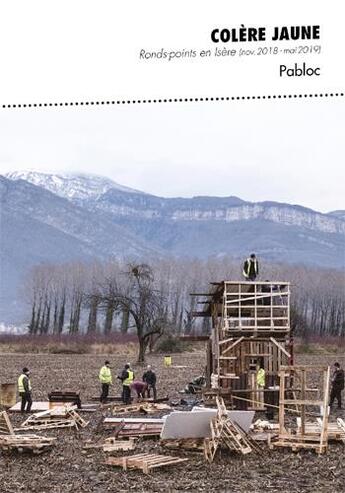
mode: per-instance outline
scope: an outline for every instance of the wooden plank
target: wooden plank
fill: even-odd
[[[279,343],[278,342],[274,337],[270,337],[270,339],[277,347],[281,351],[289,358],[291,358],[291,354]]]
[[[106,465],[122,466],[125,471],[128,468],[132,468],[141,469],[143,473],[147,474],[153,469],[182,463],[189,460],[186,458],[181,458],[177,457],[160,455],[156,454],[149,454],[139,454],[131,456],[127,456],[118,458],[108,458],[105,462]]]
[[[303,399],[285,399],[285,404],[290,405],[312,406],[322,406],[324,402],[324,401],[319,400]]]
[[[222,352],[222,355],[225,355],[227,353],[236,346],[241,343],[244,338],[243,336],[241,337],[228,347]]]
[[[0,411],[0,429],[2,434],[8,433],[11,435],[15,434],[14,433],[13,427],[6,411],[2,411],[1,413]]]

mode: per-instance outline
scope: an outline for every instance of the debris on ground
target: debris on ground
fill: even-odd
[[[196,377],[189,382],[181,392],[182,393],[190,394],[194,394],[202,391],[202,390],[206,383],[206,378],[202,375],[197,377]]]
[[[184,450],[200,452],[204,451],[204,438],[184,438],[182,439],[161,439],[160,444],[164,447],[169,449]]]
[[[131,438],[130,436],[128,440],[119,440],[113,437],[111,437],[106,439],[104,444],[103,447],[103,451],[106,452],[122,451],[131,450],[135,449],[136,444],[135,440],[132,436]]]
[[[217,450],[222,447],[227,448],[231,451],[234,451],[245,455],[253,451],[260,452],[262,451],[254,441],[245,433],[241,427],[229,418],[227,409],[222,398],[217,397],[217,415],[211,419],[211,438],[205,438],[204,445],[204,449],[205,457],[208,462],[213,462]]]
[[[21,424],[21,428],[16,428],[15,431],[32,430],[42,430],[58,428],[62,428],[75,427],[77,430],[79,427],[84,428],[89,424],[75,411],[73,407],[64,406],[57,408],[53,408],[47,411],[43,411],[32,415]]]
[[[121,467],[125,470],[132,469],[140,469],[145,474],[149,474],[153,469],[160,468],[166,466],[174,465],[186,462],[189,459],[183,458],[154,454],[145,453],[131,456],[127,456],[115,458],[113,457],[107,459],[105,463],[106,465],[117,466]]]
[[[125,406],[116,406],[116,405],[112,407],[112,411],[113,415],[136,413],[152,414],[164,410],[171,410],[171,407],[168,405],[163,403],[161,404],[159,403],[143,402],[141,403],[133,404]]]
[[[0,412],[0,434],[2,435],[6,435],[8,434],[13,435],[14,433],[13,427],[8,415],[6,411],[2,411],[4,412]]]
[[[39,454],[52,447],[57,438],[43,437],[35,435],[2,435],[0,438],[0,450],[17,450],[18,452],[29,451],[35,454]]]
[[[104,426],[113,428],[116,435],[120,437],[141,436],[159,436],[161,433],[163,425],[163,419],[145,418],[104,418]]]

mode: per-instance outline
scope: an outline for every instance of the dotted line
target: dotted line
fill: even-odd
[[[137,99],[139,100],[116,100],[94,101],[84,101],[52,103],[30,103],[8,104],[2,104],[0,108],[4,109],[30,108],[53,107],[86,106],[97,106],[135,104],[148,104],[171,103],[209,102],[228,101],[253,100],[289,99],[306,98],[325,98],[344,97],[344,92],[330,93],[289,94],[275,95],[241,96],[209,97],[181,98]]]

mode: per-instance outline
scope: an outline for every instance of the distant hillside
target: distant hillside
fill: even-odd
[[[231,255],[240,259],[253,250],[264,260],[292,263],[300,263],[323,267],[343,268],[345,264],[345,227],[344,210],[323,214],[300,206],[267,201],[259,203],[246,202],[235,196],[221,197],[166,198],[150,195],[118,184],[106,178],[90,175],[73,175],[30,172],[14,172],[0,178],[1,218],[1,268],[2,278],[1,291],[0,322],[6,318],[12,321],[13,313],[7,306],[9,302],[17,303],[17,290],[23,275],[32,265],[42,262],[58,263],[68,260],[117,257],[147,258],[168,255],[206,258],[210,256]]]
[[[333,211],[328,214],[332,216],[333,216],[339,219],[345,220],[345,210],[335,210],[337,211]]]
[[[157,248],[150,246],[130,231],[115,223],[105,214],[98,211],[90,212],[42,188],[22,180],[11,181],[0,175],[0,265],[1,269],[0,300],[0,321],[12,321],[12,313],[17,310],[18,289],[25,274],[31,266],[41,263],[60,263],[69,261],[129,257],[148,257],[159,254]]]

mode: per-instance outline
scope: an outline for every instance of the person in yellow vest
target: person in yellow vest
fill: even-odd
[[[126,404],[130,404],[131,400],[131,384],[133,383],[135,376],[134,377],[134,372],[132,371],[130,363],[127,363],[124,368],[124,369],[121,374],[121,375],[117,377],[122,381],[122,401]]]
[[[100,370],[99,375],[99,379],[101,383],[102,390],[100,398],[100,402],[102,403],[106,403],[107,401],[108,396],[109,392],[109,387],[112,383],[112,376],[110,367],[110,363],[109,361],[105,361],[104,365]]]
[[[261,361],[261,363],[257,365],[256,382],[258,390],[259,390],[258,395],[258,400],[260,404],[259,403],[257,407],[264,408],[264,394],[263,390],[265,387],[265,371],[263,363]]]
[[[32,400],[31,393],[32,389],[30,379],[29,377],[30,373],[28,368],[24,367],[21,374],[18,379],[18,391],[21,398],[21,413],[30,412],[32,404]]]
[[[248,281],[255,281],[257,276],[259,275],[259,268],[258,261],[255,254],[253,253],[252,253],[249,258],[246,259],[243,265],[243,274],[247,282]]]

